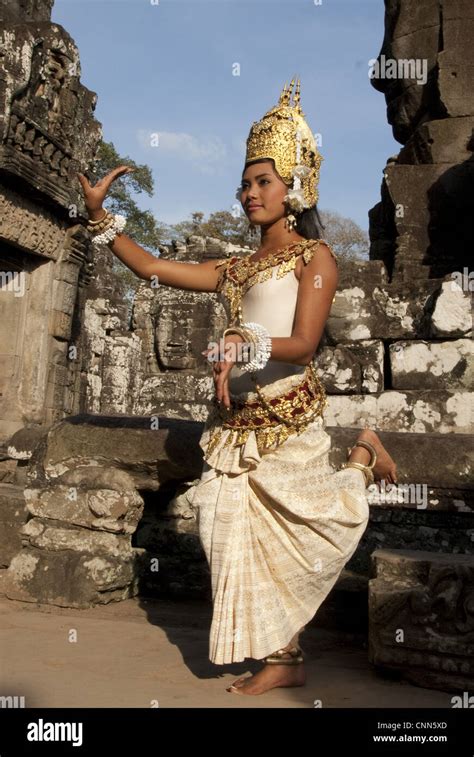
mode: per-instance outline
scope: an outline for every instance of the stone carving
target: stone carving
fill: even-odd
[[[81,225],[74,225],[74,219],[80,219],[83,209],[75,174],[92,161],[101,136],[100,124],[92,117],[97,97],[79,82],[80,68],[77,48],[65,30],[50,23],[51,2],[14,1],[1,3],[0,47],[2,51],[0,78],[0,166],[2,173],[0,188],[0,310],[0,340],[2,392],[0,399],[0,442],[25,425],[46,426],[64,415],[79,410],[82,399],[79,332],[85,302],[84,289],[90,281],[92,272],[89,235]]]
[[[226,321],[226,305],[216,293],[183,292],[142,282],[129,317],[123,285],[113,270],[110,250],[90,251],[89,237],[80,223],[85,211],[74,174],[92,168],[102,129],[93,116],[97,95],[81,86],[79,53],[66,31],[50,22],[51,0],[0,1],[2,68],[0,72],[0,354],[0,379],[4,389],[0,399],[0,547],[5,591],[12,598],[78,607],[129,597],[141,591],[209,597],[208,575],[197,537],[196,514],[186,498],[187,486],[200,475],[199,422],[206,420],[214,392],[211,372],[201,352],[209,340],[219,336]],[[473,242],[472,153],[472,3],[419,0],[417,14],[408,0],[386,0],[386,35],[378,61],[380,72],[390,56],[402,73],[395,79],[374,79],[372,83],[386,95],[388,118],[402,147],[386,164],[380,202],[370,212],[371,259],[340,265],[339,287],[315,362],[329,396],[324,420],[334,442],[331,464],[339,467],[360,426],[375,426],[397,461],[402,485],[425,487],[424,500],[371,501],[371,525],[351,563],[357,586],[366,585],[371,552],[382,544],[391,549],[403,544],[416,550],[414,558],[380,556],[377,565],[389,565],[396,584],[392,591],[382,566],[372,588],[372,651],[375,664],[406,668],[411,678],[442,688],[468,685],[472,672],[465,659],[472,646],[472,452],[472,276],[468,269]],[[196,263],[251,252],[215,239],[196,236],[159,248],[163,258]],[[398,66],[410,58],[427,61],[427,78],[419,84]],[[394,647],[390,635],[399,617],[411,631],[406,647]],[[431,643],[429,660],[420,662],[426,637]],[[160,571],[150,570],[153,555],[160,556]],[[448,561],[437,563],[440,552]]]
[[[6,584],[7,596],[25,601],[42,601],[65,606],[85,607],[93,603],[103,603],[133,595],[137,589],[137,568],[144,550],[132,548],[129,537],[135,530],[143,510],[143,501],[134,487],[132,479],[126,472],[85,465],[65,472],[54,481],[40,487],[30,486],[24,492],[26,505],[30,518],[20,530],[23,548],[10,564]]]
[[[207,367],[200,354],[207,346],[211,334],[217,334],[218,325],[215,310],[211,301],[204,302],[197,300],[193,293],[180,293],[170,290],[157,296],[157,306],[153,316],[155,324],[155,345],[159,362],[163,368],[186,369],[201,373],[207,373]]]
[[[56,259],[64,240],[64,230],[51,213],[44,208],[39,207],[25,197],[3,185],[0,191],[0,236],[21,247],[49,259]]]
[[[183,439],[177,425],[151,430],[145,419],[140,423],[89,416],[83,418],[83,423],[59,423],[37,441],[31,457],[31,440],[19,431],[16,445],[29,456],[31,462],[23,498],[16,497],[16,515],[5,509],[5,527],[0,519],[0,547],[15,533],[12,548],[5,551],[3,561],[9,563],[3,582],[3,589],[9,598],[25,601],[39,601],[63,606],[82,607],[124,599],[138,593],[141,577],[150,579],[150,552],[132,544],[131,540],[143,515],[144,500],[138,490],[156,491],[170,480],[195,478],[199,475],[200,459],[198,442],[199,424],[191,425]],[[0,505],[6,495],[7,486],[0,486]],[[25,524],[25,506],[29,517]]]
[[[474,118],[472,33],[473,7],[469,0],[442,2],[438,0],[419,0],[415,14],[410,0],[386,0],[385,35],[372,80],[372,85],[386,96],[388,122],[392,125],[394,138],[403,145],[398,155],[389,159],[385,168],[381,202],[370,211],[372,248],[370,257],[383,260],[393,278],[404,282],[442,276],[468,267],[472,260],[474,202],[471,190],[474,167],[472,159]],[[394,62],[396,77],[389,71]]]
[[[49,197],[59,206],[71,213],[71,217],[78,217],[83,209],[82,194],[76,180],[77,170],[84,170],[95,153],[102,134],[100,125],[92,116],[97,100],[96,94],[88,90],[79,82],[80,66],[78,51],[72,40],[62,28],[48,23],[14,23],[10,25],[6,21],[0,33],[0,46],[3,52],[2,63],[3,75],[0,79],[0,164],[3,170],[27,181],[35,191],[31,193],[39,200],[41,195]],[[22,56],[16,55],[21,48]]]
[[[453,691],[470,690],[474,682],[474,555],[450,555],[402,550],[382,550],[373,552],[374,578],[369,581],[369,659],[375,665],[401,671],[404,677],[418,685]]]

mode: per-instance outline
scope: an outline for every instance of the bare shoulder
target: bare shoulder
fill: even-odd
[[[337,257],[329,244],[323,240],[314,240],[314,245],[309,246],[302,254],[298,256],[295,267],[295,276],[299,281],[305,267],[311,271],[322,266],[327,270],[335,269],[337,271],[338,262]]]

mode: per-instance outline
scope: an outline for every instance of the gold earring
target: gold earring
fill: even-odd
[[[295,215],[290,211],[287,215],[285,222],[285,226],[287,227],[288,231],[293,231],[296,227],[297,223],[297,219]]]
[[[257,228],[254,224],[250,222],[248,225],[247,235],[252,238],[253,237],[255,236],[257,232]]]

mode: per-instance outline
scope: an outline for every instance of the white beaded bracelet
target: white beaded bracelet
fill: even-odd
[[[253,322],[242,323],[242,328],[247,329],[254,335],[256,344],[256,353],[252,360],[247,362],[238,363],[238,367],[245,372],[251,372],[263,369],[270,358],[271,350],[272,340],[268,331],[265,327],[260,324]]]
[[[126,218],[123,216],[118,214],[113,216],[114,220],[113,224],[100,234],[93,236],[91,243],[95,246],[100,246],[105,245],[113,240],[117,234],[122,232],[126,224]]]

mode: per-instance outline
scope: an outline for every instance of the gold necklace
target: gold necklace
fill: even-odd
[[[286,250],[290,247],[301,244],[301,243],[306,240],[302,239],[301,240],[297,240],[282,247],[279,247],[274,250],[270,250],[268,254],[254,260],[250,260],[251,256],[250,255],[248,259],[250,263],[255,263],[279,252]]]
[[[272,277],[272,267],[279,266],[275,277],[280,278],[295,268],[297,259],[301,254],[306,264],[310,260],[320,244],[323,240],[306,239],[299,242],[293,243],[267,256],[252,262],[251,256],[242,257],[236,256],[220,261],[215,268],[223,267],[219,274],[216,291],[221,291],[229,302],[231,311],[230,316],[231,323],[235,323],[237,316],[239,303],[244,294],[256,283],[260,283]],[[331,249],[331,253],[335,256]]]

